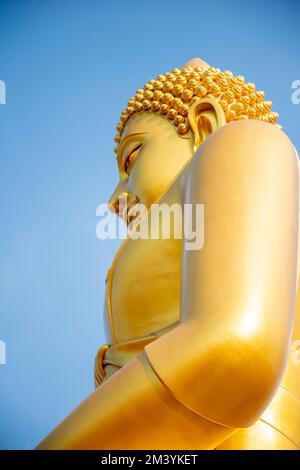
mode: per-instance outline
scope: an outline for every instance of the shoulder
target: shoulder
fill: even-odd
[[[294,145],[286,134],[278,126],[261,121],[255,120],[241,120],[231,122],[220,128],[207,140],[207,144],[218,145],[218,144],[227,145],[231,145],[233,151],[246,152],[249,150],[254,150],[264,152],[268,149],[268,154],[272,151],[276,154],[281,151],[288,152],[294,159],[297,155]]]
[[[235,195],[239,195],[248,191],[250,195],[253,190],[264,193],[266,186],[270,193],[289,189],[295,191],[298,184],[299,167],[297,153],[292,143],[285,133],[278,127],[264,122],[251,120],[235,121],[225,125],[216,131],[200,146],[191,162],[187,180],[191,193],[196,194],[195,198],[203,200],[210,200],[231,198]]]
[[[277,126],[257,120],[243,120],[231,122],[220,128],[211,135],[197,151],[195,157],[198,155],[203,164],[209,154],[212,163],[229,164],[234,166],[247,163],[247,167],[250,166],[283,165],[287,168],[288,167],[298,168],[298,158],[296,150],[294,146],[286,134]]]

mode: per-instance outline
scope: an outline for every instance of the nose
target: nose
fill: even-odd
[[[121,183],[119,183],[109,199],[108,203],[108,207],[110,211],[119,215],[120,207],[120,199],[127,198],[128,198],[128,193],[125,189]]]
[[[139,199],[131,193],[128,189],[124,182],[120,182],[117,186],[110,198],[108,202],[108,207],[110,211],[117,214],[117,215],[122,217],[122,212],[121,214],[123,207],[121,206],[130,206],[133,201],[137,201]]]

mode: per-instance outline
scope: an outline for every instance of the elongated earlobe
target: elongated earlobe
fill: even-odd
[[[193,131],[195,140],[194,143],[194,150],[196,151],[199,146],[205,141],[207,137],[220,127],[226,124],[226,119],[225,114],[222,108],[216,99],[212,98],[206,98],[202,99],[198,99],[194,102],[190,108],[188,115],[188,119],[190,127]]]

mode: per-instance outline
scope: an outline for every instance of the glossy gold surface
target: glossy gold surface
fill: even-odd
[[[126,121],[118,147],[119,183],[110,200],[111,207],[118,211],[119,196],[127,196],[130,204],[142,203],[149,209],[145,217],[150,217],[153,203],[205,204],[204,245],[201,250],[185,251],[182,239],[126,239],[119,250],[108,273],[105,315],[109,323],[108,345],[100,349],[95,365],[95,380],[98,388],[39,445],[41,449],[298,449],[300,445],[300,378],[297,356],[290,347],[300,338],[300,289],[298,285],[299,202],[298,161],[296,152],[288,138],[278,127],[260,120],[246,119],[228,123],[224,110],[216,97],[205,97],[191,103],[188,113],[189,132],[180,136],[170,119],[156,113],[143,111],[135,113]],[[196,59],[191,67],[209,67]]]

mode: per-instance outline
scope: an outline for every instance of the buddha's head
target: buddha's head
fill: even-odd
[[[167,73],[149,81],[142,89],[138,89],[134,97],[129,100],[128,105],[122,113],[115,139],[117,143],[116,151],[120,180],[109,202],[110,209],[119,213],[119,201],[126,198],[128,208],[138,203],[149,208],[151,204],[156,202],[207,138],[220,127],[234,120],[249,119],[257,119],[275,124],[278,118],[277,113],[271,112],[272,103],[264,100],[264,93],[260,91],[256,92],[254,83],[245,83],[243,76],[233,76],[231,72],[222,72],[199,59],[193,59],[181,69],[174,69],[172,73]]]

